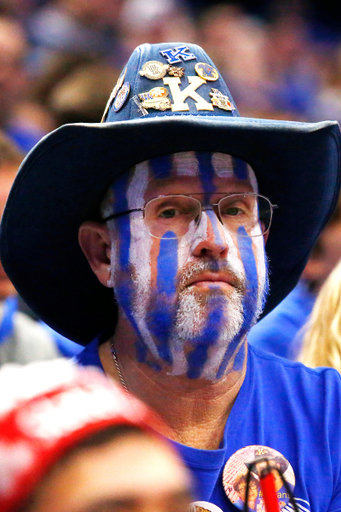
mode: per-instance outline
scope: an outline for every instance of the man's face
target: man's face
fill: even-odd
[[[217,203],[220,198],[229,193],[256,192],[257,185],[252,170],[244,163],[221,153],[181,153],[151,160],[137,165],[134,172],[113,184],[111,206],[103,214],[116,213],[142,207],[151,199],[161,195],[180,194],[190,195],[200,200],[204,208],[199,226],[193,220],[184,235],[169,239],[167,233],[158,238],[150,234],[141,211],[118,217],[111,222],[112,253],[111,258],[112,276],[111,281],[118,304],[137,334],[136,351],[140,361],[150,364],[157,370],[166,367],[169,374],[214,380],[233,370],[241,370],[245,357],[245,336],[261,310],[267,281],[266,274],[263,236],[249,236],[260,232],[259,224],[255,226],[252,233],[247,233],[244,228],[232,233],[220,221],[212,209],[204,209],[210,204]]]

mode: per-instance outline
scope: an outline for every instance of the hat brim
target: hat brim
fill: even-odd
[[[270,291],[264,314],[272,310],[295,286],[304,267],[310,251],[334,208],[339,194],[340,180],[339,149],[340,133],[338,123],[331,121],[316,123],[302,123],[233,117],[176,116],[165,119],[156,118],[110,123],[65,125],[42,139],[24,160],[10,193],[1,224],[1,259],[6,272],[24,300],[51,327],[71,339],[84,345],[102,332],[113,332],[117,319],[117,310],[112,291],[98,282],[78,244],[78,229],[82,222],[98,218],[99,205],[107,189],[117,176],[135,164],[153,157],[180,151],[206,151],[227,153],[247,161],[252,167],[257,177],[260,193],[268,197],[277,206],[266,247],[270,270]]]

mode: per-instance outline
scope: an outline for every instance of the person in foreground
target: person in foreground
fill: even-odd
[[[129,398],[118,386],[106,379],[95,368],[81,369],[67,360],[59,359],[54,361],[31,363],[25,366],[5,365],[0,371],[0,508],[2,512],[75,512],[144,511],[159,512],[173,510],[187,512],[190,502],[190,477],[175,451],[154,429],[160,423],[159,419],[138,400]]]
[[[101,123],[65,125],[42,140],[27,157],[12,188],[2,222],[0,242],[3,266],[20,293],[47,324],[86,347],[77,358],[79,364],[102,367],[105,373],[158,412],[165,424],[159,431],[174,442],[194,477],[194,498],[204,503],[205,510],[235,511],[233,503],[240,503],[232,482],[247,472],[255,453],[273,453],[287,461],[296,505],[303,511],[335,511],[341,507],[340,376],[332,370],[312,371],[247,346],[247,333],[258,318],[272,310],[296,285],[310,252],[336,205],[340,187],[340,128],[334,120],[315,124],[242,118],[221,75],[202,48],[184,43],[141,44],[132,54],[111,95]],[[281,496],[281,503],[290,507],[288,496]]]

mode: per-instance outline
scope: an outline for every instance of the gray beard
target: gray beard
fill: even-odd
[[[230,360],[226,369],[225,375],[232,370],[235,357],[244,343],[248,331],[257,321],[263,310],[268,288],[268,277],[266,273],[264,282],[260,283],[258,299],[254,307],[249,325],[244,325],[245,320],[243,306],[244,297],[243,284],[232,289],[228,293],[217,290],[215,294],[211,291],[209,295],[186,288],[180,291],[175,325],[173,330],[171,343],[173,360],[173,375],[185,375],[187,370],[186,351],[184,347],[194,348],[197,340],[205,331],[208,315],[208,310],[211,306],[214,295],[222,300],[219,306],[223,308],[222,317],[223,321],[219,322],[219,331],[214,344],[209,347],[207,362],[200,377],[215,381],[218,371],[230,344],[235,343],[234,353],[230,355]]]
[[[174,336],[190,341],[197,338],[204,330],[207,319],[207,310],[210,304],[210,299],[212,299],[212,291],[209,297],[205,294],[197,293],[187,289],[179,295],[178,310],[174,329]],[[237,335],[241,328],[243,321],[243,304],[242,306],[243,295],[241,291],[237,289],[233,289],[225,299],[225,309],[224,313],[225,321],[222,325],[222,334],[226,341],[230,341]],[[222,292],[216,291],[216,297],[223,296]]]
[[[209,302],[214,298],[214,294],[209,296],[197,293],[187,289],[180,294],[175,325],[172,333],[171,342],[173,361],[173,366],[172,375],[184,375],[187,371],[187,363],[185,355],[186,351],[185,347],[194,348],[196,344],[196,340],[201,337],[205,329],[208,315],[207,310],[210,306]],[[244,318],[242,300],[243,302],[243,295],[241,291],[237,289],[233,289],[227,296],[218,290],[215,297],[221,297],[225,295],[223,304],[222,321],[219,326],[218,335],[215,341],[209,348],[209,355],[207,363],[204,368],[201,377],[210,380],[215,380],[226,351],[231,343],[242,329]],[[236,353],[243,342],[242,338],[236,347]]]

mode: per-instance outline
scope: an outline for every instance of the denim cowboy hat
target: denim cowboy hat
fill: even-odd
[[[246,118],[240,116],[221,74],[204,51],[196,45],[183,43],[163,43],[154,45],[144,44],[134,50],[109,99],[102,123],[65,125],[46,136],[32,149],[23,162],[12,188],[3,217],[0,240],[1,259],[5,270],[26,303],[47,323],[57,331],[83,345],[101,333],[109,335],[115,328],[118,313],[112,290],[101,285],[92,271],[78,244],[78,228],[84,220],[98,220],[100,202],[113,181],[135,164],[154,157],[181,151],[202,151],[227,153],[249,162],[257,177],[260,194],[267,196],[277,207],[266,247],[270,269],[270,291],[264,315],[273,309],[295,286],[304,267],[311,249],[333,210],[339,195],[340,173],[339,157],[340,133],[338,122],[305,123]]]

